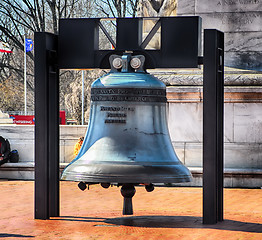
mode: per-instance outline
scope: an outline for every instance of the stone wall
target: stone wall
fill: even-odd
[[[0,179],[25,179],[30,180],[34,179],[34,125],[10,125],[0,125],[0,135],[9,140],[11,146],[11,150],[18,150],[20,158],[19,163],[6,163],[0,167]],[[84,136],[87,128],[87,126],[64,126],[60,125],[60,160],[61,170],[70,162],[74,159],[74,145],[77,141],[80,136]]]
[[[262,187],[262,86],[226,86],[224,96],[225,100],[224,109],[224,164],[225,168],[224,183],[226,187]],[[202,156],[203,118],[202,114],[203,108],[203,90],[202,86],[183,86],[171,86],[167,88],[168,106],[168,115],[169,129],[173,145],[181,161],[190,169],[194,177],[194,181],[190,185],[199,186],[202,184]]]
[[[177,16],[186,16],[193,15],[200,16],[202,20],[203,29],[217,29],[225,33],[225,65],[227,66],[247,69],[262,70],[262,63],[261,59],[262,55],[262,0],[211,0],[213,1],[205,0],[178,0]]]
[[[18,150],[20,158],[20,162],[24,163],[29,162],[34,162],[34,125],[0,125],[0,135],[9,140],[11,146],[11,150]],[[73,125],[60,125],[60,163],[68,163],[72,161],[74,157],[73,154],[74,149],[74,145],[77,141],[80,136],[84,136],[87,128],[87,126]]]
[[[225,87],[225,100],[224,109],[225,115],[224,120],[225,164],[225,168],[246,169],[262,169],[262,87]],[[202,116],[203,106],[203,88],[198,86],[185,87],[168,87],[169,115],[169,128],[172,141],[179,156],[185,165],[192,167],[202,167],[202,140],[203,120]]]

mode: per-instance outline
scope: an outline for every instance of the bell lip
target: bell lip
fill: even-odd
[[[173,183],[188,182],[192,181],[192,175],[188,168],[180,162],[163,162],[160,165],[159,162],[153,163],[151,161],[151,165],[138,165],[129,163],[129,164],[126,163],[122,165],[116,164],[94,164],[90,163],[86,165],[78,165],[77,168],[71,164],[66,167],[61,177],[61,180],[90,182],[95,183],[107,182],[114,183]],[[80,171],[76,168],[82,169],[80,173]],[[80,168],[84,167],[84,169]]]
[[[69,172],[65,175],[62,175],[61,180],[78,182],[95,183],[109,183],[113,184],[118,183],[129,183],[131,182],[135,184],[148,183],[176,183],[191,182],[192,180],[192,175],[181,175],[177,177],[173,176],[139,176],[135,175],[121,176],[106,176],[95,174],[97,175],[90,175],[75,173]]]

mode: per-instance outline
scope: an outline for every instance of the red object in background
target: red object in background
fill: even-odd
[[[21,124],[26,125],[34,125],[35,121],[35,119],[34,115],[12,115],[11,113],[10,118],[14,119],[13,120],[13,121],[14,124],[23,125]],[[66,123],[66,118],[65,111],[60,111],[59,114],[59,121],[60,125],[65,125]]]
[[[20,124],[21,126],[21,124],[25,125],[23,124],[30,125],[34,125],[35,120],[34,115],[10,115],[10,119],[11,118],[13,119],[13,123],[16,124]]]
[[[60,122],[59,120],[60,125],[66,125],[66,115],[65,111],[61,111],[59,112]]]

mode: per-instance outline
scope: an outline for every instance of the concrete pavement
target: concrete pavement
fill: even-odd
[[[133,200],[134,216],[122,216],[122,203],[123,199],[120,193],[120,188],[112,187],[105,189],[97,185],[90,186],[90,190],[82,191],[78,189],[77,183],[67,182],[61,182],[61,217],[53,218],[49,220],[34,220],[34,183],[30,181],[10,181],[0,180],[0,194],[1,198],[0,211],[0,239],[78,239],[106,239],[128,240],[143,239],[147,240],[174,239],[262,239],[262,189],[225,189],[224,193],[225,197],[225,221],[214,225],[202,225],[202,188],[185,188],[181,187],[175,188],[157,188],[151,193],[146,192],[144,188],[138,186]]]

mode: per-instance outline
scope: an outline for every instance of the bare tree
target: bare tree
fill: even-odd
[[[9,54],[5,53],[0,55],[0,82],[10,79],[18,84],[23,83],[23,78],[24,62],[23,58],[24,52],[24,36],[33,39],[35,32],[48,31],[46,32],[58,33],[58,24],[60,18],[81,17],[89,17],[93,11],[91,6],[93,4],[91,0],[25,0],[16,1],[12,0],[0,0],[0,41],[8,42],[14,53]],[[34,83],[33,79],[34,73],[34,51],[30,52],[27,52],[27,83],[29,102],[28,100],[29,107],[33,108],[33,103],[34,99],[32,94],[34,89]],[[16,100],[24,102],[23,96]]]
[[[0,0],[0,40],[5,40],[9,42],[14,47],[23,50],[23,39],[25,34],[32,37],[34,32],[48,31],[57,34],[58,32],[58,23],[60,18],[85,17],[90,17],[91,13],[91,1],[87,0],[22,0],[18,1],[8,0]],[[33,53],[29,52],[28,55],[33,60]]]
[[[103,15],[107,17],[112,17],[116,18],[117,17],[135,17],[137,12],[137,8],[139,0],[95,0],[95,3],[97,7],[97,10]]]
[[[81,98],[82,100],[82,76],[81,71],[68,71],[63,73],[65,74],[64,79],[69,79],[74,77],[74,81],[70,82],[66,85],[60,86],[60,101],[61,99],[60,105],[64,105],[64,109],[67,109],[67,116],[76,120],[79,125],[81,123],[82,103]],[[88,122],[89,114],[90,103],[91,91],[91,86],[92,82],[107,72],[103,70],[86,70],[84,76],[84,113],[85,113],[84,120],[85,123]],[[66,86],[66,90],[65,87]]]
[[[59,19],[64,18],[113,17],[135,17],[139,0],[15,0],[0,0],[0,41],[8,42],[13,51],[13,54],[4,54],[0,55],[0,83],[8,80],[16,82],[13,85],[21,86],[23,83],[23,75],[24,63],[23,59],[24,49],[24,36],[33,40],[34,32],[49,32],[57,34],[59,27]],[[69,113],[73,109],[72,117],[79,119],[82,113],[77,110],[81,104],[78,93],[75,89],[79,89],[80,93],[79,85],[81,77],[77,71],[61,71],[60,78],[60,95],[62,99],[60,103],[61,109],[67,109]],[[29,105],[29,110],[33,110],[34,100],[33,96],[34,90],[34,51],[27,53],[27,85],[29,98],[27,102]],[[95,74],[92,70],[91,72],[86,74],[86,86],[90,85],[89,83],[94,80],[94,76],[98,77],[103,72],[99,71]],[[23,106],[23,94],[18,96],[16,100],[22,102],[20,105],[16,104],[13,108]],[[10,98],[10,102],[14,98]],[[68,102],[72,102],[71,106]],[[20,109],[12,109],[15,110],[22,110]]]

